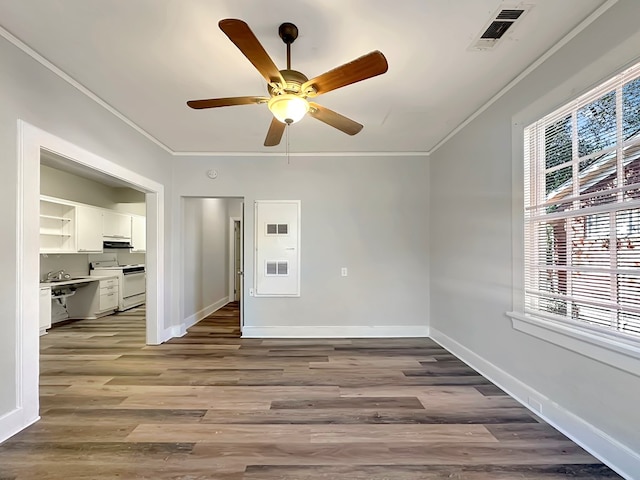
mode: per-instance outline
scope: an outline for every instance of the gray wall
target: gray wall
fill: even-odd
[[[292,157],[289,165],[284,157],[217,157],[213,158],[187,157],[176,158],[174,172],[174,212],[180,212],[179,196],[224,196],[245,197],[245,257],[244,313],[246,326],[380,326],[409,325],[426,327],[428,323],[428,165],[425,157]],[[257,298],[248,296],[253,280],[254,200],[301,200],[301,296],[297,298]],[[218,169],[219,177],[212,181],[205,174],[211,168]],[[349,277],[340,277],[340,269],[343,265],[349,268]]]
[[[170,198],[170,171],[166,164],[170,156],[101,107],[8,42],[0,37],[0,145],[0,161],[3,169],[0,178],[0,202],[4,207],[4,220],[7,232],[0,236],[0,268],[8,278],[16,278],[17,272],[16,244],[17,206],[17,120],[21,119],[113,162],[118,163],[166,186],[167,198]],[[0,317],[2,321],[2,334],[0,340],[0,417],[16,408],[16,340],[17,316],[16,311],[17,286],[10,280],[0,292]],[[173,295],[168,287],[165,296],[168,310]],[[169,248],[171,239],[165,238]],[[170,266],[165,273],[171,275]]]
[[[637,407],[640,396],[640,378],[514,330],[505,313],[512,309],[512,134],[512,122],[519,118],[520,124],[514,126],[515,135],[521,135],[524,122],[532,122],[638,59],[640,3],[634,0],[622,0],[510,91],[430,157],[431,177],[429,258],[431,262],[431,329],[442,333],[502,370],[635,451],[640,453],[640,411]],[[522,167],[520,163],[515,168],[517,209],[521,213]]]
[[[229,280],[228,266],[229,244],[229,230],[228,201],[224,199],[210,198],[184,198],[182,237],[183,245],[183,313],[182,318],[186,319],[212,307],[228,300]]]

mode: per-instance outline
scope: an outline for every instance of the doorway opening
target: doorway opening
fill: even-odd
[[[182,273],[182,309],[184,333],[188,330],[191,334],[201,332],[210,337],[240,337],[242,327],[243,280],[243,217],[244,199],[240,197],[183,197],[181,201],[182,205]]]
[[[18,353],[16,357],[17,398],[19,402],[12,414],[15,418],[12,429],[18,431],[39,419],[39,362],[39,325],[33,319],[39,318],[40,308],[39,296],[40,274],[40,163],[42,150],[51,152],[62,159],[68,167],[88,174],[123,182],[144,193],[146,216],[146,252],[145,256],[146,280],[146,302],[145,343],[158,344],[165,340],[164,323],[164,277],[158,273],[162,270],[164,254],[164,189],[163,185],[128,169],[85,150],[67,141],[19,120],[18,192],[17,230],[18,234],[17,250],[18,266],[16,279],[18,303],[16,340]]]
[[[63,323],[96,319],[115,313],[120,313],[146,304],[146,192],[127,182],[79,165],[49,150],[41,149],[40,162],[40,270],[41,290],[40,335]],[[44,296],[48,294],[52,298],[48,305]]]

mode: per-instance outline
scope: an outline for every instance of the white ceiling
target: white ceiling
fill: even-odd
[[[239,18],[245,20],[279,67],[285,68],[287,50],[276,32],[280,23],[290,21],[297,25],[301,33],[292,47],[292,67],[312,77],[373,50],[381,50],[389,61],[388,73],[323,95],[316,101],[365,125],[364,130],[353,138],[309,117],[292,126],[289,133],[290,152],[428,152],[606,1],[602,0],[533,0],[522,2],[533,7],[493,51],[473,51],[468,49],[498,9],[521,5],[519,1],[481,0],[287,0],[51,0],[0,0],[0,25],[133,122],[173,152],[285,152],[286,136],[278,147],[262,147],[271,116],[266,105],[250,105],[195,111],[184,104],[191,99],[267,94],[264,80],[217,26],[221,18]]]

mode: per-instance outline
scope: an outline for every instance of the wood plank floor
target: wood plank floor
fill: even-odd
[[[218,312],[219,324],[210,318],[191,328],[186,336],[159,346],[144,346],[144,309],[96,320],[76,322],[53,329],[41,340],[41,420],[0,446],[0,480],[66,479],[285,480],[400,480],[611,479],[620,477],[548,425],[538,419],[465,364],[428,339],[308,339],[292,340],[232,338],[237,332],[223,321],[232,317],[235,304]]]

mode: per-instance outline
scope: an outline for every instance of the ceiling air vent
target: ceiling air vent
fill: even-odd
[[[507,31],[511,29],[524,15],[531,7],[530,5],[525,6],[523,5],[518,7],[504,8],[499,9],[492,17],[482,32],[474,41],[470,48],[472,50],[489,50],[494,48],[504,36]]]

